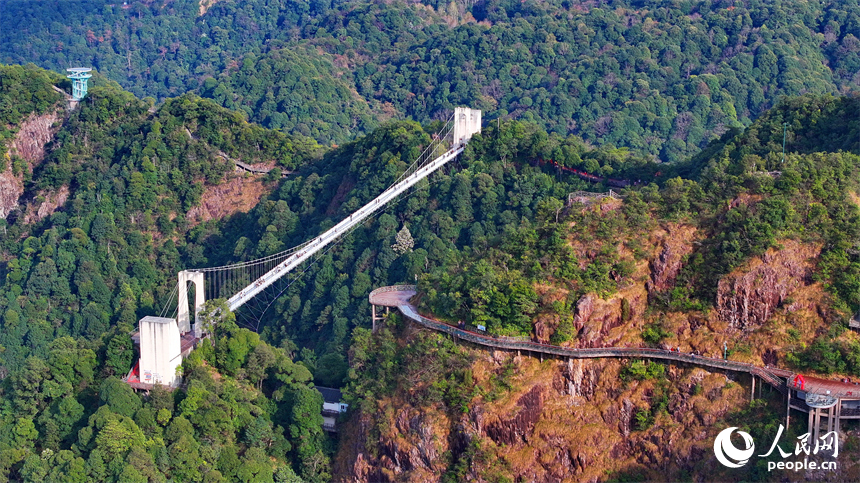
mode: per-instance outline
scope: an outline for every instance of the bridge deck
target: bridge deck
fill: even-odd
[[[432,138],[411,165],[383,192],[350,214],[318,236],[290,249],[255,260],[227,265],[180,272],[179,285],[184,284],[183,280],[192,281],[202,294],[205,282],[201,277],[208,273],[212,277],[223,276],[233,281],[250,282],[226,300],[229,311],[235,311],[243,305],[299,266],[310,260],[382,209],[389,203],[400,199],[420,182],[463,153],[472,136],[481,133],[481,110],[457,107],[451,117]],[[254,166],[231,158],[221,150],[218,155],[234,163],[238,169],[260,174],[270,172],[268,168]],[[187,301],[179,300],[179,321],[189,320],[189,310]],[[187,135],[193,140],[194,135],[186,128]],[[184,287],[179,293],[185,293]]]
[[[315,239],[311,240],[297,251],[246,287],[228,299],[229,310],[234,311],[286,274],[338,239],[360,223],[413,186],[455,158],[465,150],[465,144],[457,144],[431,161],[418,168],[412,173],[390,187],[381,194]]]

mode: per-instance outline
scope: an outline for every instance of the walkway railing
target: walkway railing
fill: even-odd
[[[568,205],[572,205],[574,202],[581,203],[590,203],[608,198],[619,200],[624,198],[620,195],[612,190],[610,190],[606,193],[598,193],[582,191],[578,191],[568,194]]]
[[[488,347],[510,350],[522,350],[571,358],[639,358],[669,360],[707,367],[751,374],[760,378],[784,394],[788,390],[784,378],[792,373],[786,371],[766,368],[747,363],[707,357],[660,349],[646,348],[613,347],[599,348],[568,348],[521,339],[474,332],[458,328],[443,322],[428,318],[419,314],[413,305],[405,301],[396,306],[404,316],[430,329],[449,334],[463,340]],[[398,285],[374,290],[371,294],[401,291],[416,291],[415,285]]]
[[[383,293],[395,292],[416,291],[418,286],[414,285],[408,285],[404,284],[402,285],[398,285],[386,286],[378,288],[370,292],[369,297],[370,300],[373,300],[374,296]]]

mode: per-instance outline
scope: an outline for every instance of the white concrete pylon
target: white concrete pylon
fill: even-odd
[[[195,317],[194,324],[197,325],[196,315],[202,309],[205,302],[204,283],[204,272],[200,271],[186,271],[179,272],[178,277],[178,307],[177,322],[180,334],[184,334],[192,330],[191,312],[189,307],[188,294],[188,282],[195,284],[195,292],[194,311]]]
[[[481,121],[482,111],[463,107],[457,107],[454,111],[454,118],[453,139],[456,146],[468,141],[473,135],[481,132]]]

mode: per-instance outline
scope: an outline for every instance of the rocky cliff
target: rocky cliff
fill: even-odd
[[[270,188],[266,184],[264,177],[260,175],[247,174],[238,171],[227,175],[226,179],[218,185],[207,185],[204,190],[200,204],[191,208],[186,215],[187,220],[193,225],[214,219],[221,219],[239,212],[246,213],[259,203],[262,198],[268,193]]]
[[[658,241],[659,253],[651,262],[651,274],[647,286],[649,293],[656,291],[664,291],[673,287],[683,265],[684,259],[692,252],[694,247],[692,243],[696,236],[696,231],[693,227],[681,225],[674,223],[668,223],[665,228],[661,230],[656,234]]]
[[[793,240],[786,240],[781,250],[771,249],[761,257],[754,258],[745,268],[722,278],[718,283],[716,307],[720,320],[731,327],[749,331],[759,327],[770,319],[782,302],[797,290],[812,283],[812,261],[819,255],[820,247],[805,245]],[[792,306],[789,311],[796,310],[800,307]]]
[[[681,480],[697,474],[696,481],[737,478],[714,460],[713,439],[720,430],[736,424],[737,414],[749,406],[750,377],[681,365],[665,365],[657,377],[631,377],[631,360],[571,360],[543,359],[534,355],[469,348],[475,391],[465,410],[440,402],[420,403],[428,386],[406,384],[377,401],[376,411],[356,414],[346,426],[335,469],[339,481],[512,481],[535,482],[629,480]],[[760,364],[777,364],[798,338],[811,339],[833,319],[832,307],[821,284],[813,282],[810,275],[821,249],[818,244],[787,240],[720,279],[714,311],[673,310],[653,297],[672,289],[687,259],[697,253],[697,230],[675,222],[654,228],[641,250],[647,257],[636,262],[633,271],[615,293],[603,296],[589,292],[573,302],[572,317],[577,336],[565,345],[579,347],[646,346],[642,331],[649,327],[661,327],[660,345],[714,356],[721,355],[727,341],[734,359]],[[535,338],[548,342],[562,317],[544,311],[535,318]],[[760,418],[784,418],[784,400],[765,389]],[[566,288],[543,283],[534,288],[544,302],[550,303],[570,296]],[[399,361],[405,381],[410,379],[410,368],[432,365],[432,354],[423,360],[414,354]],[[408,346],[412,337],[437,337],[437,344],[452,343],[405,324],[396,338]],[[842,477],[858,469],[849,457]],[[589,257],[587,245],[579,246],[580,257]]]
[[[523,355],[484,353],[473,368],[481,393],[492,394],[494,385],[509,366],[515,367],[507,390],[499,400],[481,396],[472,401],[466,414],[449,411],[442,405],[416,408],[398,396],[379,401],[379,412],[363,415],[347,426],[350,440],[367,441],[367,445],[342,445],[337,464],[338,481],[404,481],[425,482],[442,481],[446,476],[454,481],[499,481],[500,476],[527,482],[601,481],[613,476],[636,476],[655,480],[676,479],[692,468],[714,459],[710,448],[719,420],[743,405],[748,392],[724,374],[714,374],[697,368],[669,366],[665,381],[624,380],[619,376],[628,361],[605,360],[587,361],[541,360]],[[637,424],[637,413],[648,414],[659,399],[666,402],[667,412],[658,414],[652,427],[642,428]],[[457,462],[463,463],[456,472]]]
[[[29,173],[36,166],[42,162],[46,153],[46,146],[53,138],[59,128],[59,121],[61,117],[61,108],[41,115],[30,115],[19,127],[18,131],[9,146],[8,152],[10,161],[16,157],[24,161],[26,167],[19,165],[17,174],[9,162],[4,163],[6,169],[0,173],[0,218],[6,219],[9,215],[19,207],[24,190],[25,168]],[[54,209],[37,207],[35,212],[42,214],[38,218],[45,216],[57,208],[54,202]],[[45,195],[64,198],[60,203],[65,202],[65,197],[60,194],[46,194]],[[48,205],[53,205],[49,200]]]

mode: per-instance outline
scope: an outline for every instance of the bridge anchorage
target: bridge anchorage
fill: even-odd
[[[178,275],[178,282],[174,291],[178,293],[176,318],[160,317],[145,317],[139,321],[139,332],[134,337],[140,348],[140,359],[125,379],[134,388],[148,390],[155,384],[174,386],[180,382],[177,372],[182,360],[206,334],[197,316],[207,299],[226,298],[229,310],[235,311],[262,293],[273,290],[273,284],[292,272],[319,253],[325,253],[334,243],[419,182],[461,154],[473,135],[481,132],[481,110],[458,107],[444,126],[419,156],[395,182],[378,196],[318,236],[300,245],[261,259],[222,266],[181,271]],[[194,286],[193,307],[188,300],[189,284]],[[271,302],[255,316],[262,317]],[[271,294],[275,300],[283,292]]]

